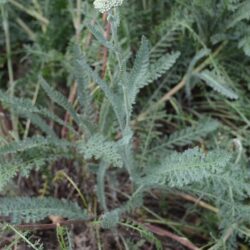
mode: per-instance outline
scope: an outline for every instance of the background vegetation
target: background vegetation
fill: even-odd
[[[249,249],[250,230],[249,225],[250,212],[249,201],[250,190],[249,179],[250,135],[250,25],[250,2],[246,0],[173,0],[126,0],[119,9],[120,23],[116,38],[114,30],[118,16],[114,11],[112,18],[107,20],[108,13],[100,14],[93,6],[93,1],[81,0],[0,0],[1,15],[0,36],[0,195],[1,249]],[[132,106],[123,113],[124,105],[118,95],[125,76],[128,77],[127,94]],[[113,100],[103,82],[108,82],[119,98]],[[127,71],[122,75],[116,58],[126,61]],[[130,150],[138,168],[130,169]],[[113,113],[112,100],[118,108]],[[170,173],[165,173],[167,165]],[[138,85],[129,85],[132,81]],[[127,123],[123,124],[124,116]]]

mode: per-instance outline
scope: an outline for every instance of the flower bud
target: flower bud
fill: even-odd
[[[117,7],[121,5],[122,5],[123,0],[95,0],[94,3],[94,7],[100,11],[102,13],[106,12],[113,8],[113,7]]]

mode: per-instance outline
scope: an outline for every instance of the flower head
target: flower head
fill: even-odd
[[[114,7],[116,7],[122,5],[123,1],[124,0],[95,0],[94,3],[95,8],[99,10],[102,13],[106,12],[113,8]]]

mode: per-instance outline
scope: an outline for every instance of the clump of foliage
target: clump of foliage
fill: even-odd
[[[7,56],[9,83],[9,91],[0,91],[0,100],[5,109],[9,109],[12,126],[11,133],[6,134],[3,128],[0,152],[0,192],[9,197],[0,198],[0,215],[8,219],[10,224],[34,223],[54,215],[73,220],[90,221],[114,232],[121,226],[136,230],[148,241],[153,243],[159,249],[163,249],[163,244],[142,226],[130,222],[128,218],[144,207],[147,195],[155,191],[170,194],[185,194],[189,197],[199,197],[206,201],[203,206],[212,208],[216,215],[216,219],[210,219],[212,235],[204,249],[237,249],[238,245],[249,239],[249,219],[250,209],[248,201],[250,195],[249,172],[249,143],[246,138],[249,134],[249,112],[244,104],[249,93],[249,76],[250,34],[249,30],[250,6],[249,1],[183,1],[162,1],[161,6],[169,9],[168,17],[164,20],[155,20],[156,26],[151,34],[136,26],[131,28],[131,37],[126,37],[126,20],[142,23],[144,18],[149,18],[150,1],[124,2],[120,0],[106,1],[96,0],[93,6],[103,14],[104,22],[111,35],[109,38],[98,20],[98,14],[88,2],[82,10],[86,16],[86,27],[95,40],[93,48],[86,51],[78,32],[80,18],[73,19],[77,36],[67,45],[63,44],[59,52],[55,50],[53,41],[44,41],[47,30],[46,21],[39,16],[35,16],[41,23],[44,34],[39,37],[36,45],[42,44],[45,48],[26,48],[33,56],[36,63],[36,53],[46,51],[46,46],[52,48],[43,61],[35,64],[37,75],[32,74],[28,77],[37,81],[37,103],[24,96],[15,96],[15,86],[10,58]],[[71,168],[83,166],[87,174],[94,173],[96,177],[96,193],[100,211],[94,214],[76,185],[68,175],[64,175],[75,187],[83,202],[82,209],[76,202],[49,197],[28,197],[11,195],[11,184],[13,180],[31,177],[35,171],[40,172],[51,171],[51,166],[62,160],[73,162]],[[115,206],[109,206],[106,186],[118,193],[120,189],[120,175],[128,176],[130,192],[126,194],[127,200]],[[62,79],[66,75],[76,84],[76,99],[74,103],[52,85],[53,81]],[[7,23],[8,1],[1,3],[5,37],[9,37]],[[98,65],[94,51],[95,47],[104,49],[103,68]],[[165,132],[164,121],[174,124],[177,129]],[[143,6],[139,15],[131,14],[129,4],[133,4],[133,12]],[[134,42],[138,48],[133,56],[130,52],[130,46]],[[63,229],[58,228],[61,245],[65,237]],[[61,74],[55,73],[58,68],[57,63],[66,71]],[[133,38],[137,34],[141,35],[140,41]],[[94,21],[86,14],[89,9]],[[48,69],[47,63],[53,63],[52,67]],[[10,1],[13,5],[18,6],[15,1]],[[39,102],[38,93],[43,97]],[[6,53],[11,53],[7,45]],[[164,106],[165,102],[170,102],[169,106]],[[161,13],[158,8],[154,13]]]

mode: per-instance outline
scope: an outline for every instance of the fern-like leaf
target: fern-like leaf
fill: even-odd
[[[137,53],[136,58],[128,79],[128,90],[127,88],[128,94],[128,98],[129,112],[131,112],[132,108],[132,106],[135,102],[136,96],[141,88],[145,86],[147,83],[148,74],[149,62],[149,46],[148,42],[145,37],[143,37],[141,43],[141,45],[138,52]]]
[[[107,48],[112,50],[114,49],[112,44],[111,42],[106,40],[107,39],[103,36],[103,32],[98,29],[97,25],[91,25],[89,22],[87,25],[88,28],[94,36],[100,43],[101,44]]]
[[[165,73],[174,65],[176,61],[179,57],[180,56],[180,52],[173,52],[175,53],[168,54],[158,59],[155,63],[150,66],[149,72],[149,76],[146,83],[147,84],[151,83],[159,78]]]
[[[195,75],[198,76],[201,80],[205,81],[205,83],[216,91],[228,98],[233,99],[238,99],[238,95],[235,93],[227,86],[223,83],[220,82],[224,80],[219,78],[221,77],[215,75],[213,72],[206,70],[205,70],[200,73]]]
[[[41,131],[45,133],[49,136],[52,137],[57,138],[57,136],[53,130],[46,122],[46,121],[37,114],[26,112],[27,113],[19,112],[18,114],[30,120],[32,124],[33,124],[37,127],[40,128]]]
[[[105,213],[103,217],[102,223],[102,227],[108,229],[116,227],[119,222],[119,221],[121,218],[122,214],[131,212],[137,208],[141,207],[143,204],[143,194],[142,190],[138,190],[140,191],[137,191],[131,196],[127,202],[120,207],[113,210]]]
[[[73,118],[79,125],[80,123],[78,115],[71,104],[68,101],[62,94],[51,87],[49,85],[41,76],[40,78],[40,83],[46,93],[51,99],[53,101],[57,104],[65,109]]]
[[[96,159],[101,159],[107,163],[117,167],[121,167],[123,166],[123,162],[120,154],[119,153],[117,148],[118,146],[119,145],[114,142],[108,141],[102,136],[103,135],[97,134],[93,136],[85,143],[81,141],[78,144],[78,148],[80,153],[84,154],[85,159],[92,159],[93,157]]]
[[[22,222],[28,223],[32,222],[36,222],[41,220],[51,215],[55,215],[70,219],[81,219],[86,220],[88,217],[85,210],[83,210],[75,203],[64,200],[59,200],[51,197],[45,198],[15,197],[17,198],[0,198],[0,216],[10,216],[12,223],[18,224]]]
[[[5,186],[9,183],[11,179],[15,177],[19,168],[18,169],[18,165],[11,161],[3,161],[3,159],[0,163],[0,192],[2,191]]]
[[[250,31],[249,34],[243,37],[239,42],[238,47],[243,49],[244,53],[248,56],[250,57]]]
[[[156,250],[162,250],[163,248],[161,241],[157,238],[155,237],[153,233],[142,224],[137,223],[139,222],[131,221],[127,221],[129,220],[125,221],[127,222],[121,223],[121,225],[138,232],[140,235],[142,237],[149,242],[154,244],[156,248]]]
[[[92,69],[88,63],[87,62],[84,56],[82,55],[78,60],[79,65],[81,66],[83,70],[86,70],[86,72],[89,76],[90,77],[98,84],[103,91],[108,100],[113,104],[113,94],[107,83],[99,77],[97,73],[94,71]]]
[[[84,70],[85,70],[87,75],[92,79],[94,80],[96,84],[100,86],[106,97],[111,104],[114,111],[121,124],[124,116],[123,113],[123,109],[120,107],[122,103],[121,101],[122,95],[121,97],[121,93],[114,93],[112,90],[105,81],[100,78],[98,74],[94,71],[92,69],[88,63],[87,62],[84,56],[82,54],[82,56],[78,58],[77,63],[79,64],[78,67],[80,67]]]
[[[40,116],[48,118],[61,125],[67,127],[71,132],[76,133],[76,132],[72,127],[67,124],[61,119],[56,115],[45,108],[39,107],[34,106],[32,102],[28,99],[15,97],[9,98],[9,94],[2,92],[0,89],[0,100],[6,105],[11,108],[16,114],[26,118],[30,119],[32,123],[42,130],[44,132],[50,136],[55,137],[56,137],[54,132]]]
[[[27,99],[14,97],[10,98],[8,94],[3,92],[0,89],[0,100],[5,104],[12,107],[17,113],[21,110],[21,111],[30,113],[34,113],[39,112],[39,109],[34,106],[31,101],[32,100]]]
[[[180,24],[179,19],[180,21],[180,17],[177,17],[176,14],[179,11],[174,11],[172,16],[168,19],[163,21],[160,26],[160,32],[158,31],[161,35],[160,38],[155,45],[151,48],[150,53],[150,61],[154,63],[156,61],[170,49],[172,49],[174,44],[183,30],[183,28]]]
[[[218,173],[216,174],[221,174],[224,170],[230,160],[230,156],[227,152],[218,150],[209,152],[206,156],[199,148],[195,147],[197,148],[187,150],[183,153],[179,153],[175,152],[166,157],[163,161],[161,165],[156,168],[151,168],[147,169],[144,176],[139,181],[140,185],[150,186],[153,185],[166,185],[170,187],[182,187],[191,183],[198,182],[204,179],[211,177],[211,174]]]
[[[228,28],[230,28],[234,26],[239,22],[245,19],[250,19],[250,2],[248,0],[241,3],[241,4],[238,8],[233,17],[230,21],[228,25]]]
[[[6,185],[10,183],[11,180],[19,174],[21,176],[28,177],[32,169],[38,170],[45,166],[47,166],[49,162],[52,162],[62,157],[70,159],[72,158],[72,152],[68,152],[63,149],[56,149],[55,147],[51,148],[51,147],[43,149],[40,147],[36,148],[29,148],[29,151],[24,152],[17,154],[11,159],[5,159],[1,155],[2,159],[0,162],[0,193],[4,189]]]
[[[73,74],[76,80],[78,85],[78,89],[77,93],[79,102],[81,106],[83,113],[90,117],[93,112],[91,103],[92,101],[91,94],[88,88],[88,80],[89,80],[87,75],[84,71],[83,67],[82,67],[80,62],[84,60],[80,47],[76,45],[73,45],[71,49],[73,55],[73,59],[72,61],[73,69],[72,67]]]
[[[21,152],[34,148],[52,145],[55,146],[63,148],[67,147],[71,145],[69,142],[62,140],[56,140],[54,137],[53,139],[41,137],[42,136],[35,136],[35,137],[24,139],[26,140],[18,141],[14,141],[5,145],[1,147],[0,148],[0,155],[8,154],[13,153]]]
[[[150,152],[155,151],[161,150],[164,148],[171,148],[174,146],[184,146],[190,144],[195,141],[200,140],[198,139],[203,138],[212,132],[213,132],[219,127],[219,123],[215,120],[209,119],[203,119],[195,126],[188,127],[181,130],[173,133],[168,137],[165,140],[161,141],[161,144],[151,149]]]

